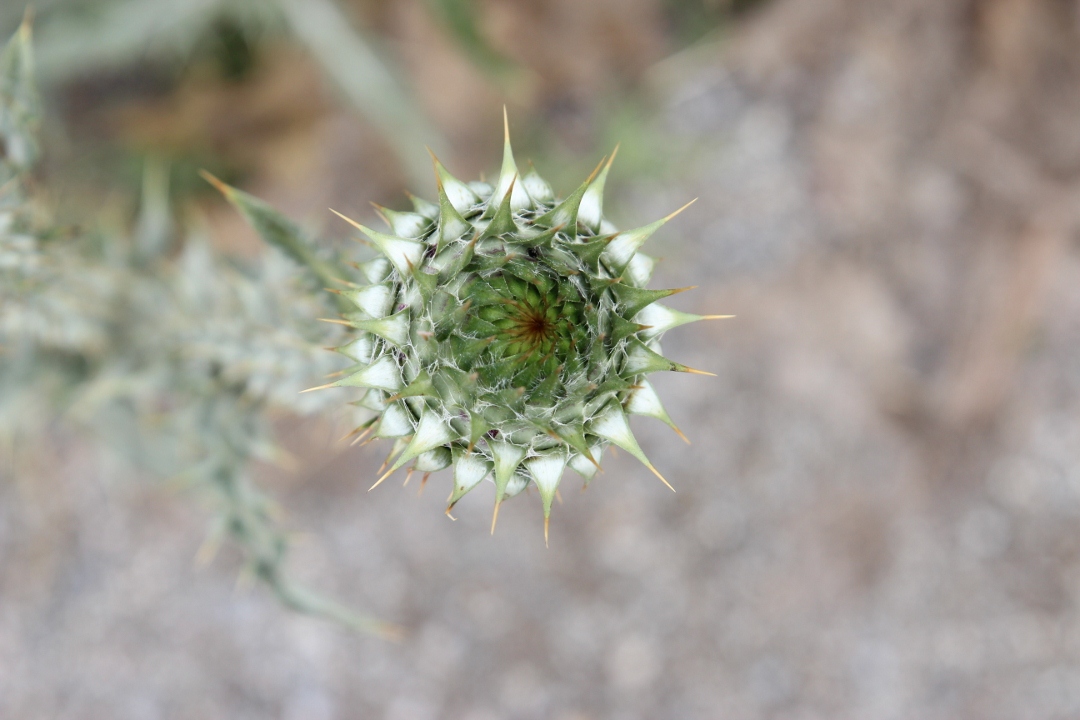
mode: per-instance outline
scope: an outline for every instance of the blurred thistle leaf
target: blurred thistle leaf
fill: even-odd
[[[334,0],[275,0],[281,8],[293,32],[336,84],[350,103],[367,117],[390,142],[402,163],[410,180],[417,184],[429,182],[431,175],[430,159],[421,149],[426,145],[442,150],[444,143],[427,121],[424,114],[408,95],[404,84],[374,50],[370,42],[355,30]]]
[[[2,155],[4,161],[21,170],[27,170],[37,158],[36,131],[40,112],[39,101],[33,79],[34,69],[30,22],[28,15],[0,55],[0,136],[3,140]],[[0,177],[0,183],[6,182],[8,177]]]
[[[161,477],[183,479],[189,489],[208,499],[219,520],[215,523],[245,551],[251,569],[286,606],[386,636],[389,627],[289,582],[285,573],[288,543],[272,503],[248,477],[253,461],[273,454],[272,412],[308,413],[325,409],[330,401],[299,392],[344,365],[342,359],[321,349],[341,334],[339,327],[315,322],[331,310],[330,294],[298,280],[294,260],[328,279],[335,276],[332,264],[319,258],[289,221],[264,211],[256,199],[232,193],[234,201],[267,227],[273,244],[292,259],[274,250],[247,267],[237,267],[216,256],[202,237],[190,231],[175,258],[166,252],[176,229],[169,208],[167,168],[153,161],[147,165],[141,216],[132,236],[64,232],[34,223],[30,199],[21,191],[20,180],[29,169],[26,153],[1,157],[6,203],[0,207],[0,445],[16,473],[18,453],[33,454],[58,422],[123,454],[137,467]],[[5,148],[33,147],[36,106],[30,74],[29,26],[25,25],[0,56],[4,91],[0,96],[0,138]]]
[[[512,62],[492,47],[481,31],[479,17],[473,0],[429,0],[433,9],[442,20],[456,40],[475,64],[499,80],[509,79],[518,69]]]
[[[310,271],[325,286],[332,286],[348,278],[348,273],[318,257],[300,229],[291,221],[265,202],[251,195],[226,184],[208,172],[202,170],[201,175],[224,195],[226,199],[238,209],[266,242],[282,251],[296,262]]]
[[[160,158],[149,158],[144,167],[142,190],[142,201],[135,234],[138,243],[135,249],[136,261],[151,262],[159,258],[167,251],[173,228],[172,216],[169,201],[169,164]]]
[[[211,32],[216,22],[223,18],[231,19],[241,27],[262,30],[281,23],[271,4],[246,0],[106,0],[57,0],[41,11],[38,51],[42,81],[49,84],[99,70],[115,68],[144,58],[179,59],[186,57],[199,42]]]

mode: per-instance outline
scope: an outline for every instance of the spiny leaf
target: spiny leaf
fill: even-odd
[[[603,195],[607,177],[618,151],[619,147],[617,144],[600,173],[584,194],[579,210],[579,220],[594,232],[598,232],[603,218]]]
[[[673,422],[652,385],[643,378],[638,381],[638,387],[632,390],[624,406],[627,413],[632,414],[652,417],[660,420],[665,423],[689,445],[689,440]]]
[[[489,224],[479,238],[481,240],[491,237],[518,232],[514,221],[511,203],[516,177],[512,177],[509,188],[504,194],[503,199]]]
[[[649,337],[661,335],[671,329],[686,324],[706,320],[734,318],[734,315],[698,315],[679,311],[654,303],[643,309],[634,318],[648,327],[643,332],[643,337]]]
[[[387,438],[393,438],[411,436],[415,430],[415,422],[411,413],[402,403],[389,403],[380,416],[378,427],[375,433],[376,437]]]
[[[650,470],[666,485],[674,491],[673,487],[668,482],[655,468],[642,451],[629,427],[623,409],[616,404],[611,404],[607,410],[591,422],[588,427],[589,432],[610,442],[630,453]]]
[[[627,344],[627,359],[622,371],[626,375],[647,374],[659,371],[671,371],[713,376],[713,373],[694,369],[667,359],[651,349],[636,338],[632,338]]]
[[[563,474],[567,461],[567,456],[563,451],[559,450],[545,453],[528,459],[524,464],[540,492],[542,500],[545,520],[545,545],[548,541],[548,526],[552,502]]]
[[[418,241],[388,235],[372,230],[336,211],[330,210],[360,231],[371,240],[382,254],[386,257],[401,276],[410,275],[419,264],[424,251],[424,245]]]
[[[298,263],[311,271],[323,285],[331,285],[340,280],[348,280],[348,273],[339,267],[320,259],[302,231],[291,221],[262,200],[226,184],[208,172],[204,170],[199,174],[222,193],[244,216],[252,226],[267,243],[281,250]]]
[[[38,157],[37,129],[40,113],[40,105],[34,79],[34,68],[30,16],[28,12],[22,24],[0,53],[0,136],[3,140],[3,161],[9,163],[21,172],[28,170]]]
[[[611,289],[620,305],[620,313],[624,318],[633,319],[642,310],[649,305],[663,298],[693,289],[697,286],[673,289],[653,290],[643,289],[621,283],[611,284]]]
[[[362,367],[348,376],[328,385],[313,389],[321,389],[325,387],[357,387],[374,388],[394,392],[399,391],[402,387],[400,370],[395,362],[388,356],[384,355],[371,364]]]
[[[552,227],[558,225],[563,225],[572,238],[577,236],[577,220],[579,207],[586,192],[604,164],[603,159],[585,181],[565,200],[554,208],[535,220],[536,224]]]
[[[648,225],[635,229],[618,233],[606,249],[603,255],[604,262],[617,274],[623,271],[639,248],[661,227],[696,201],[696,198],[667,216]]]
[[[446,196],[455,211],[462,213],[468,210],[480,201],[479,196],[465,183],[452,176],[434,154],[429,150],[435,170],[437,183],[440,188],[440,196]]]
[[[541,177],[530,163],[530,170],[522,179],[522,186],[526,191],[534,202],[539,204],[550,205],[555,199],[554,193],[550,185]]]
[[[496,488],[496,500],[491,529],[492,535],[497,521],[499,506],[506,494],[508,485],[522,459],[524,459],[526,452],[524,448],[501,440],[488,439],[488,446],[493,456]]]
[[[516,182],[519,178],[519,173],[515,162],[511,145],[506,106],[503,110],[504,122],[504,146],[503,159],[498,183],[495,188],[484,214],[485,218],[493,216],[498,208],[496,202],[510,194],[509,205],[511,210],[518,211],[531,208],[533,203],[522,183]]]
[[[407,192],[405,193],[413,204],[415,212],[432,220],[438,220],[440,216],[439,206],[424,199]]]
[[[407,212],[395,211],[372,202],[377,212],[385,221],[395,236],[411,239],[417,239],[423,236],[432,225],[431,219],[417,212]]]
[[[466,494],[490,474],[492,465],[483,456],[477,453],[459,453],[454,462],[454,486],[448,501],[447,513]]]
[[[439,227],[437,239],[437,251],[441,252],[449,243],[472,231],[472,225],[464,218],[448,196],[441,177],[437,174],[437,181],[439,204]]]
[[[400,347],[406,345],[409,341],[410,311],[406,309],[394,314],[384,317],[370,319],[354,320],[350,321],[352,327],[377,335]]]
[[[454,433],[445,420],[431,411],[425,411],[418,424],[415,433],[392,466],[370,489],[374,489],[390,475],[406,463],[423,453],[445,444],[454,439]]]

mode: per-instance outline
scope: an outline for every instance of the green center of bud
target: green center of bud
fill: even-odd
[[[536,307],[527,303],[506,299],[506,318],[496,323],[504,330],[509,342],[508,350],[511,355],[517,355],[522,362],[535,355],[545,356],[554,353],[559,330],[565,329],[557,325],[557,315],[555,307],[543,302]]]
[[[476,367],[480,380],[490,388],[523,387],[527,390],[532,386],[580,367],[588,335],[584,320],[584,300],[574,283],[558,277],[539,262],[512,264],[477,280],[470,292],[473,310],[465,325],[464,332],[489,342]]]

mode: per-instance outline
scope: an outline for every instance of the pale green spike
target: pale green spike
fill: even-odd
[[[390,262],[402,277],[407,276],[418,266],[423,254],[425,245],[417,241],[383,234],[366,227],[337,212],[332,210],[336,214],[362,232],[375,244],[378,249]]]
[[[0,44],[0,134],[5,135],[4,161],[17,167],[19,171],[25,171],[33,165],[39,153],[36,129],[40,112],[40,100],[34,80],[34,56],[32,38],[32,5],[28,5],[21,25],[6,45]]]
[[[442,191],[449,200],[453,208],[459,213],[463,213],[481,201],[479,196],[465,183],[452,176],[433,153],[431,155],[435,169],[437,181]]]
[[[362,311],[371,318],[381,318],[387,315],[392,309],[394,300],[394,293],[389,284],[375,284],[345,291],[340,294],[350,300]]]
[[[380,256],[359,265],[359,268],[370,283],[379,283],[387,278],[391,270],[391,266],[388,260],[384,257]]]
[[[480,242],[489,237],[519,232],[513,217],[513,212],[511,207],[512,195],[515,184],[516,176],[511,181],[509,190],[504,193],[503,198],[490,222],[483,232],[479,237]]]
[[[439,447],[420,454],[417,458],[415,465],[415,470],[426,473],[435,472],[446,468],[450,466],[452,462],[452,455],[450,450],[445,447]]]
[[[458,456],[454,463],[454,486],[448,501],[448,511],[467,493],[482,481],[491,471],[491,465],[480,453],[469,453]]]
[[[636,287],[643,288],[647,286],[651,279],[656,263],[655,259],[643,253],[639,252],[634,254],[623,273],[624,281],[628,282]]]
[[[482,413],[478,411],[470,412],[470,423],[468,452],[471,452],[479,439],[492,429],[490,424],[484,419]]]
[[[510,210],[517,211],[532,208],[533,203],[522,183],[513,183],[519,175],[513,155],[510,138],[506,109],[504,105],[504,149],[502,165],[498,183],[488,202],[488,207],[484,214],[485,218],[494,216],[507,192],[513,187],[510,199]]]
[[[395,236],[411,239],[421,238],[431,225],[431,219],[416,212],[405,212],[397,211],[372,203],[378,213],[388,225]]]
[[[494,463],[495,481],[497,492],[497,502],[501,500],[508,482],[525,456],[526,451],[524,447],[500,440],[488,439],[488,446],[491,452]]]
[[[407,436],[406,437],[396,438],[389,452],[380,469],[380,471],[388,465],[394,457],[398,456],[407,446],[411,439],[411,437]]]
[[[583,454],[579,453],[573,453],[569,460],[568,466],[584,479],[586,485],[591,481],[599,469],[598,465],[600,460],[603,448],[599,445],[595,445],[590,448],[590,454],[594,461],[590,461],[590,459]]]
[[[407,386],[389,399],[394,400],[401,398],[416,398],[424,396],[433,396],[435,393],[434,386],[430,376],[427,371],[421,369],[417,375],[408,381]]]
[[[380,413],[385,411],[388,406],[383,392],[376,389],[369,389],[356,404],[361,407]]]
[[[612,443],[625,450],[636,458],[655,474],[662,482],[674,491],[674,489],[656,469],[644,454],[631,431],[625,414],[620,405],[613,403],[602,413],[590,423],[589,432]]]
[[[554,192],[549,184],[538,174],[534,168],[530,166],[530,170],[522,179],[522,186],[535,203],[551,204],[555,199]]]
[[[636,314],[649,305],[664,298],[693,289],[697,286],[690,286],[682,288],[676,288],[652,290],[637,287],[623,283],[612,283],[610,287],[619,305],[622,316],[626,319],[633,319]]]
[[[635,338],[628,343],[627,350],[627,359],[622,372],[627,375],[644,374],[661,371],[669,371],[674,369],[675,363],[662,356]]]
[[[608,173],[618,151],[618,146],[616,146],[603,168],[595,180],[586,191],[578,211],[578,219],[595,233],[599,231],[603,215],[603,194]]]
[[[516,241],[521,245],[527,247],[534,247],[549,244],[558,232],[562,230],[562,226],[556,226],[541,231],[537,231],[526,229],[522,229],[518,234]]]
[[[475,192],[480,199],[481,203],[487,201],[492,195],[495,188],[485,181],[470,181],[468,184],[470,188]]]
[[[662,226],[680,213],[696,201],[696,198],[667,216],[648,225],[635,229],[619,233],[605,249],[602,258],[614,272],[621,272],[630,262],[633,256],[642,245]]]
[[[402,388],[401,374],[396,362],[391,357],[384,355],[373,363],[355,373],[332,384],[333,386],[350,387],[364,387],[375,388],[392,392]]]
[[[355,339],[349,343],[337,349],[341,353],[361,363],[370,363],[374,349],[374,342],[371,336],[366,333],[362,333]]]
[[[387,405],[379,421],[378,428],[375,433],[375,437],[388,438],[404,437],[412,435],[415,429],[412,415],[401,402],[395,402]]]
[[[649,327],[641,332],[642,337],[651,338],[659,335],[675,327],[685,324],[703,320],[731,318],[731,315],[699,315],[678,311],[661,305],[657,303],[653,303],[642,310],[635,316],[634,321]]]
[[[631,393],[624,406],[627,413],[635,415],[652,417],[660,420],[665,423],[689,445],[689,440],[671,419],[654,388],[648,381],[643,378],[637,382],[637,386]]]
[[[535,220],[537,224],[544,225],[548,227],[563,226],[568,235],[576,238],[577,230],[577,221],[580,204],[585,193],[596,177],[606,160],[602,160],[584,182],[569,196],[560,204]]]
[[[513,498],[522,492],[528,484],[529,482],[528,478],[519,473],[515,473],[510,479],[507,485],[504,499]]]
[[[558,426],[557,430],[553,431],[555,435],[565,442],[570,450],[577,453],[587,453],[589,449],[578,416],[579,423],[571,423]]]
[[[448,196],[441,179],[437,178],[440,214],[438,244],[439,252],[449,243],[472,231],[472,226],[455,207]]]
[[[432,220],[437,220],[439,217],[439,207],[435,204],[422,198],[416,196],[406,191],[406,194],[412,203],[414,207],[415,212]]]
[[[354,320],[349,323],[354,327],[377,335],[400,347],[407,345],[410,338],[410,310],[407,308],[390,316],[365,320]]]
[[[546,453],[527,459],[524,464],[541,494],[545,519],[545,543],[547,543],[548,525],[552,501],[554,497],[567,463],[566,455],[562,450],[554,452]]]
[[[454,439],[454,434],[448,423],[442,417],[427,409],[422,416],[416,428],[415,434],[390,468],[370,489],[376,487],[390,475],[409,461],[423,453],[448,443]]]
[[[632,338],[626,348],[626,362],[622,370],[623,374],[633,375],[664,371],[684,372],[703,375],[713,375],[713,373],[698,370],[667,359],[636,338]]]
[[[494,533],[500,505],[504,498],[509,497],[508,490],[510,482],[515,476],[515,472],[519,464],[526,454],[526,449],[521,446],[502,441],[488,438],[487,442],[494,462],[496,493],[496,500],[492,520],[491,533]]]

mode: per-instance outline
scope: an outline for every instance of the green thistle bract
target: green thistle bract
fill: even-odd
[[[699,372],[661,356],[658,340],[671,327],[711,317],[681,313],[656,302],[680,290],[645,290],[655,262],[637,250],[674,214],[639,229],[618,233],[602,214],[602,190],[615,153],[566,199],[558,199],[535,170],[520,176],[506,131],[502,168],[496,185],[456,180],[434,157],[439,203],[413,198],[413,213],[379,209],[393,234],[380,233],[348,219],[382,255],[360,267],[369,282],[339,292],[356,307],[339,321],[358,330],[356,337],[338,350],[357,363],[330,385],[367,389],[359,404],[378,414],[360,430],[395,441],[387,471],[372,487],[403,466],[427,473],[453,466],[454,482],[447,510],[486,477],[497,486],[492,531],[501,502],[535,483],[542,498],[546,533],[552,500],[567,465],[588,482],[597,471],[602,452],[610,443],[632,454],[663,480],[641,450],[627,423],[628,413],[656,417],[677,430],[645,376],[659,370]]]

